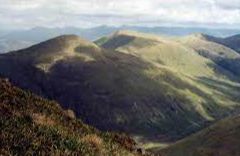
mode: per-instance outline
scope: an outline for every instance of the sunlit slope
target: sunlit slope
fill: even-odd
[[[240,84],[229,80],[226,76],[227,71],[217,66],[221,73],[216,72],[212,65],[216,65],[213,61],[201,56],[193,49],[173,40],[169,38],[136,33],[137,32],[119,32],[114,35],[101,40],[102,48],[93,43],[71,35],[61,36],[34,46],[30,48],[0,56],[0,74],[11,79],[17,85],[49,98],[57,100],[64,108],[72,108],[80,118],[85,122],[104,130],[122,131],[127,132],[144,140],[174,140],[185,136],[197,130],[202,128],[210,122],[233,113],[238,109]]]
[[[120,31],[108,37],[108,39],[105,38],[105,42],[101,43],[103,48],[111,49],[115,49],[121,52],[132,54],[136,56],[140,57],[155,64],[159,66],[170,67],[171,69],[186,75],[193,76],[213,76],[215,73],[210,65],[216,65],[212,61],[208,59],[203,57],[194,51],[195,49],[191,47],[186,46],[181,43],[177,42],[174,38],[162,37],[151,35],[134,32],[128,31]]]
[[[139,154],[133,152],[135,144],[131,138],[117,134],[105,133],[101,132],[96,129],[85,124],[80,120],[75,118],[74,113],[69,110],[63,110],[56,102],[43,99],[29,92],[26,92],[12,85],[6,79],[0,79],[0,130],[1,128],[0,137],[0,155],[75,155],[100,155],[98,156],[127,155],[131,156]]]
[[[179,40],[175,38],[161,37],[145,34],[134,32],[124,31],[120,31],[110,36],[104,38],[104,42],[101,42],[101,46],[107,49],[114,49],[122,53],[131,54],[144,60],[152,64],[155,68],[148,72],[148,75],[156,78],[156,81],[161,82],[160,73],[164,70],[172,72],[173,74],[165,73],[165,76],[172,79],[179,78],[186,84],[195,87],[178,88],[175,83],[169,83],[168,86],[170,88],[170,95],[172,90],[181,93],[191,101],[197,112],[209,120],[214,119],[211,115],[218,116],[221,111],[217,111],[216,106],[223,106],[225,109],[232,108],[237,105],[239,100],[238,95],[239,84],[237,83],[238,77],[230,70],[219,64],[213,59],[199,54],[198,49],[203,48],[207,49],[210,53],[216,53],[216,55],[222,55],[225,60],[233,58],[239,58],[238,53],[222,45],[216,43],[208,42],[199,35],[193,35],[193,37]],[[239,64],[235,63],[236,67]]]
[[[235,75],[227,68],[222,67],[210,58],[202,56],[197,50],[201,48],[205,48],[212,53],[221,51],[213,50],[215,47],[222,50],[226,55],[225,59],[235,58],[239,57],[238,53],[228,48],[221,45],[213,45],[216,43],[207,42],[206,44],[209,46],[205,46],[205,42],[199,36],[193,37],[186,41],[185,42],[185,38],[180,41],[175,38],[161,37],[145,34],[134,32],[124,31],[120,31],[108,37],[108,41],[107,41],[101,46],[108,49],[113,47],[107,45],[114,45],[114,41],[118,43],[119,40],[123,42],[124,39],[128,38],[129,41],[127,43],[114,47],[117,51],[134,55],[137,57],[141,58],[150,63],[160,70],[153,71],[156,74],[163,69],[174,72],[173,77],[180,77],[185,82],[193,85],[208,95],[212,96],[218,104],[234,103],[234,99],[227,100],[230,98],[225,95],[226,91],[222,85],[221,87],[221,82],[229,87],[239,86],[238,84],[229,80],[230,79],[236,80],[239,78]],[[190,98],[196,98],[192,100],[199,100],[194,102],[201,103],[201,96],[203,96],[203,101],[208,99],[202,95],[197,94],[192,91],[192,89],[188,90],[184,90]],[[231,93],[234,97],[238,94],[236,89],[229,89]],[[239,64],[235,63],[236,67]],[[187,93],[192,92],[191,95]]]
[[[50,98],[58,100],[65,108],[71,108],[86,122],[105,130],[114,130],[125,131],[146,138],[157,134],[161,134],[165,137],[170,138],[176,138],[183,135],[181,132],[185,127],[192,124],[192,120],[196,122],[205,120],[205,118],[195,113],[194,108],[189,100],[182,94],[177,92],[169,87],[171,83],[176,84],[176,87],[184,87],[184,83],[180,84],[181,80],[177,78],[171,79],[173,73],[166,70],[162,70],[155,75],[156,68],[150,64],[132,55],[120,53],[114,51],[98,50],[84,51],[94,59],[87,60],[83,59],[81,55],[79,56],[77,51],[72,51],[64,46],[60,47],[60,52],[53,47],[59,47],[58,41],[63,37],[55,39],[46,42],[22,51],[7,54],[1,56],[0,67],[1,74],[12,79],[18,85]],[[80,43],[69,47],[83,47],[82,43]],[[177,126],[173,123],[179,119],[179,125]],[[45,58],[51,59],[42,59],[42,53]],[[52,58],[58,58],[61,56],[57,61]],[[72,36],[66,41],[72,40]],[[52,48],[48,50],[46,45]],[[66,55],[71,51],[72,55]],[[179,111],[179,107],[184,111]],[[68,38],[65,36],[64,41]],[[191,131],[197,127],[193,126],[194,127]],[[47,66],[47,68],[41,68]]]
[[[162,156],[204,156],[208,155],[219,156],[239,156],[240,154],[240,116],[235,116],[237,117],[233,117],[225,119],[201,131],[196,134],[190,136],[185,139],[181,140],[165,149],[161,150],[158,153],[156,149],[156,153],[160,154]]]
[[[238,34],[231,36],[223,38],[216,37],[207,35],[205,34],[201,34],[201,36],[203,36],[205,40],[206,40],[220,44],[232,49],[233,50],[239,53],[240,51],[240,35]]]
[[[22,50],[21,49],[19,53],[11,53],[8,55],[13,55],[17,60],[19,56],[21,61],[26,61],[31,62],[31,63],[36,65],[43,70],[47,71],[51,66],[52,65],[58,61],[70,57],[77,57],[83,60],[83,61],[87,61],[94,60],[94,57],[98,57],[101,50],[98,46],[91,42],[81,38],[75,35],[63,35],[39,44],[26,49]]]
[[[190,46],[194,49],[196,50],[200,50],[204,51],[204,50],[209,53],[213,55],[229,58],[235,58],[239,56],[237,52],[233,50],[228,47],[218,43],[220,39],[210,36],[203,34],[194,34],[192,35],[187,36],[180,38],[179,37],[179,42],[180,41],[185,44]]]
[[[192,48],[202,56],[213,61],[216,64],[230,73],[226,74],[229,78],[233,78],[229,75],[234,75],[238,77],[239,79],[240,73],[240,54],[224,44],[223,39],[219,38],[214,38],[214,37],[202,34],[192,34],[194,35],[187,36],[179,39],[179,43],[180,42],[187,46]],[[221,72],[223,71],[218,71]]]

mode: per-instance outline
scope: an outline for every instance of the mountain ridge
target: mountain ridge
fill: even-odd
[[[223,37],[234,35],[239,33],[239,29],[216,29],[200,28],[168,27],[152,27],[130,26],[122,26],[118,27],[104,26],[98,26],[100,27],[90,28],[67,27],[60,28],[60,27],[53,28],[41,27],[37,27],[27,30],[19,30],[7,31],[0,36],[0,53],[5,53],[10,51],[22,49],[54,37],[65,34],[76,34],[85,38],[89,40],[95,40],[103,36],[105,36],[118,30],[132,30],[147,33],[155,34],[159,35],[180,36],[188,35],[193,33],[200,32],[206,34],[210,34],[214,36]],[[13,45],[14,42],[14,47]]]
[[[0,74],[9,78],[16,85],[48,98],[56,100],[65,108],[74,110],[77,116],[81,118],[86,123],[94,126],[102,130],[123,131],[138,139],[139,142],[158,141],[172,141],[183,137],[205,127],[213,122],[231,114],[238,110],[239,90],[240,86],[237,81],[232,81],[229,77],[236,77],[233,73],[231,76],[227,69],[224,69],[208,58],[201,56],[192,48],[180,43],[173,38],[169,38],[159,37],[157,42],[155,37],[141,37],[143,34],[136,34],[133,40],[119,44],[119,39],[114,40],[110,37],[105,40],[105,44],[111,42],[110,46],[115,45],[112,47],[102,47],[92,43],[90,47],[86,49],[82,44],[77,42],[73,49],[74,55],[61,58],[56,61],[49,60],[48,57],[54,58],[57,55],[50,56],[51,52],[45,48],[40,49],[38,45],[34,52],[31,48],[16,52],[0,55]],[[37,57],[43,51],[45,59]],[[36,52],[37,55],[31,55]],[[33,59],[38,61],[32,62]]]

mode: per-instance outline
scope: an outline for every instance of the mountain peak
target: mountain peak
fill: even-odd
[[[135,46],[142,47],[144,43],[145,44],[153,44],[165,41],[168,39],[152,34],[148,34],[140,32],[128,30],[119,30],[109,36],[102,38],[96,41],[97,44],[100,45],[105,48],[110,49],[115,49],[119,47],[122,47],[131,43],[134,43]]]
[[[189,40],[197,40],[210,41],[218,43],[221,38],[219,38],[212,36],[202,33],[193,33],[195,34],[191,34],[183,38],[185,38]]]
[[[85,47],[95,49],[99,49],[97,45],[92,42],[83,39],[76,35],[61,35],[49,40],[42,42],[27,49],[26,50],[26,51],[30,51],[30,53],[34,53],[35,52],[39,54],[47,54],[52,53],[50,54],[56,53],[60,54],[60,53],[64,54],[68,54],[73,53],[75,52],[77,48],[81,47]]]
[[[54,39],[79,39],[80,37],[76,35],[72,34],[67,34],[65,35],[58,36]]]
[[[42,43],[51,42],[59,43],[58,42],[69,44],[67,43],[78,42],[80,44],[90,44],[92,43],[88,41],[79,37],[79,36],[71,34],[67,35],[64,35],[58,36],[52,39],[48,40]]]
[[[131,36],[139,34],[137,32],[128,30],[119,30],[117,31],[113,34],[114,36],[125,35]]]
[[[40,43],[29,48],[14,52],[15,53],[11,53],[17,57],[15,58],[24,58],[25,61],[34,63],[36,66],[44,71],[49,71],[52,65],[56,63],[61,60],[64,60],[71,57],[80,57],[87,61],[94,60],[102,54],[98,53],[101,51],[101,48],[99,47],[94,43],[81,38],[76,35],[62,35],[54,38]]]
[[[110,36],[113,37],[124,36],[133,37],[148,38],[155,38],[160,36],[155,36],[153,35],[140,32],[129,30],[119,30],[117,31]]]
[[[208,35],[201,33],[193,33],[195,34],[191,34],[190,37],[192,37],[205,40],[206,39],[208,38]]]

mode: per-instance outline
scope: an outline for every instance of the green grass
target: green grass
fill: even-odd
[[[108,48],[112,49],[111,45],[118,40],[123,40],[127,37],[133,39],[122,45],[115,47],[117,51],[135,56],[152,65],[151,68],[142,70],[143,75],[151,80],[141,80],[142,83],[135,80],[136,90],[142,92],[142,96],[150,94],[166,97],[165,99],[173,98],[178,102],[183,102],[182,108],[177,108],[181,113],[181,109],[195,111],[195,114],[199,114],[203,118],[202,120],[212,121],[223,117],[226,112],[231,112],[234,108],[239,107],[239,98],[236,98],[239,94],[236,89],[239,88],[239,83],[234,81],[238,79],[237,75],[233,75],[229,70],[211,58],[200,56],[196,48],[204,48],[220,55],[225,54],[226,59],[233,58],[239,55],[230,49],[219,44],[207,41],[203,38],[193,37],[176,40],[175,38],[166,38],[131,32],[124,31],[108,37],[109,42],[105,40],[102,46]],[[202,121],[192,120],[193,116],[189,114],[184,118],[201,127]],[[167,127],[161,119],[158,123],[170,131],[174,128],[172,127],[168,129]],[[168,116],[160,108],[158,113],[163,117]],[[128,94],[135,94],[133,90]],[[140,89],[140,86],[144,86],[144,89]],[[174,120],[172,117],[168,121]],[[184,133],[184,129],[183,132],[178,132],[179,134]],[[233,83],[236,88],[232,87]],[[173,115],[174,111],[169,114]],[[133,75],[130,79],[134,79]],[[178,123],[177,126],[181,127]]]

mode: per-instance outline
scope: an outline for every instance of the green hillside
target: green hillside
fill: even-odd
[[[173,73],[172,77],[177,77],[183,80],[187,84],[194,86],[200,92],[194,92],[194,88],[188,88],[182,91],[186,93],[185,95],[192,99],[192,103],[193,102],[198,104],[201,103],[201,99],[207,103],[212,104],[215,102],[223,105],[233,103],[237,104],[237,101],[233,100],[228,101],[227,98],[221,98],[222,96],[226,96],[222,85],[233,84],[226,87],[239,87],[239,84],[236,82],[240,79],[236,73],[239,69],[238,67],[238,63],[234,62],[231,64],[235,65],[234,69],[224,68],[224,65],[217,62],[210,57],[202,55],[197,51],[201,49],[205,49],[211,53],[220,53],[222,52],[226,54],[225,56],[221,56],[223,61],[240,58],[240,55],[227,47],[205,40],[205,36],[197,35],[179,39],[163,37],[154,36],[146,34],[142,34],[134,32],[123,31],[109,37],[109,41],[110,43],[115,40],[121,40],[127,36],[133,38],[130,42],[115,48],[117,51],[134,55],[152,64],[157,68],[153,72],[155,75],[164,69]],[[238,94],[236,89],[229,88],[230,93],[234,98],[237,93]],[[108,42],[105,42],[102,46],[105,48],[109,48],[108,46]],[[142,42],[143,43],[147,43],[147,45],[143,46]],[[210,95],[213,99],[209,99]],[[235,73],[231,71],[235,70]],[[200,93],[201,90],[204,93]],[[174,85],[170,83],[169,85]],[[216,91],[217,88],[218,94]],[[202,111],[202,115],[204,114]],[[190,95],[189,90],[191,93]]]
[[[69,110],[63,110],[55,101],[49,101],[13,86],[5,79],[0,79],[0,127],[1,131],[0,136],[0,155],[53,155],[81,155],[104,156],[108,155],[110,156],[114,155],[118,156],[133,155],[139,155],[133,152],[136,144],[132,139],[124,135],[105,133],[101,132],[94,128],[84,124],[81,120],[75,118],[74,113]]]
[[[149,63],[155,67],[148,72],[148,76],[157,77],[157,82],[164,82],[168,84],[167,89],[162,86],[164,85],[157,86],[160,88],[164,88],[163,90],[167,90],[173,95],[176,97],[177,93],[179,93],[190,100],[194,110],[204,118],[209,121],[213,120],[214,118],[218,118],[221,113],[238,105],[239,100],[238,96],[239,82],[239,63],[238,58],[240,58],[239,54],[231,49],[220,44],[213,42],[214,37],[198,34],[180,38],[174,38],[162,37],[139,33],[126,31],[120,31],[104,39],[104,43],[100,44],[99,45],[107,49],[113,49],[119,52],[133,55]],[[162,71],[167,71],[169,72],[162,74],[168,78],[163,80],[159,75]],[[184,84],[185,88],[178,88],[176,84],[180,85]],[[209,55],[204,55],[200,52],[205,50]],[[202,122],[192,122],[192,125],[197,125]],[[175,79],[175,83],[170,81],[170,79]]]
[[[238,82],[239,78],[236,74],[221,66],[211,59],[202,56],[193,48],[181,42],[174,38],[162,37],[134,32],[124,31],[120,31],[96,42],[99,46],[94,43],[81,39],[73,35],[67,35],[58,37],[23,50],[1,55],[0,56],[0,75],[7,77],[16,85],[34,92],[38,94],[57,101],[66,109],[71,109],[86,123],[97,127],[102,130],[123,131],[135,137],[137,141],[144,142],[172,141],[186,136],[212,123],[217,120],[234,113],[238,111],[240,98],[239,94],[240,85]]]
[[[239,53],[238,53],[229,47],[224,45],[223,39],[219,38],[215,38],[207,35],[201,34],[196,34],[188,36],[179,39],[179,41],[185,45],[190,47],[192,48],[202,56],[211,60],[216,64],[222,68],[228,71],[231,75],[236,75],[239,80],[240,72],[240,57]],[[227,76],[232,79],[232,76],[230,77],[228,73]]]
[[[234,50],[239,53],[240,51],[240,35],[238,34],[236,35],[235,35],[223,38],[213,37],[214,36],[203,35],[206,37],[204,38],[210,41],[224,45],[227,47],[232,48],[230,49]]]
[[[218,122],[212,126],[209,127],[176,143],[166,148],[159,151],[154,151],[157,153],[161,156],[216,156],[239,156],[240,154],[240,139],[239,141],[240,135],[240,117],[239,115],[234,117],[228,118]]]

